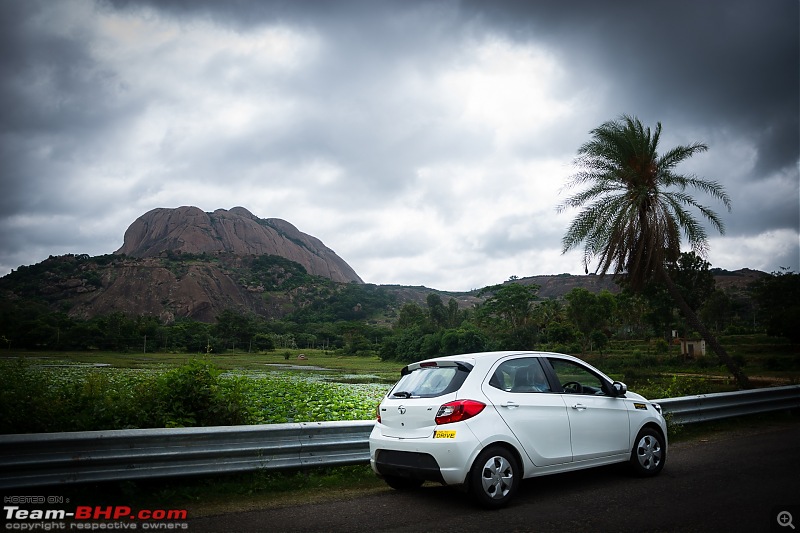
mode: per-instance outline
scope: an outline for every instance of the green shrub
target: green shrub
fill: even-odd
[[[279,375],[236,376],[222,373],[208,361],[196,360],[162,373],[125,369],[39,366],[20,361],[0,361],[0,434],[120,429],[131,428],[228,425],[370,419],[375,416],[375,407],[389,386],[329,383]]]
[[[219,371],[210,363],[198,360],[193,360],[181,367],[168,371],[158,378],[155,385],[157,397],[156,403],[158,411],[156,417],[160,427],[171,427],[224,425],[225,421],[219,416],[222,410],[219,405],[224,402],[220,396],[219,385]]]
[[[663,338],[659,338],[653,342],[654,351],[659,354],[664,354],[668,353],[669,349],[669,344]]]

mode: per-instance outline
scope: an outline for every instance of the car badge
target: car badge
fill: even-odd
[[[401,406],[398,407],[398,412],[402,415],[404,415],[406,412],[406,407],[405,407],[401,405]]]

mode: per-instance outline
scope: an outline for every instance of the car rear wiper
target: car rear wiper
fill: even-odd
[[[409,398],[411,397],[411,392],[403,391],[393,392],[392,396],[396,397]]]

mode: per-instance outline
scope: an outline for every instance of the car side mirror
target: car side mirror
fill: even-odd
[[[627,385],[621,382],[615,381],[612,385],[614,392],[615,396],[620,397],[624,396],[627,392]]]

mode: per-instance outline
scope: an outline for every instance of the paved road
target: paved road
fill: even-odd
[[[318,532],[488,532],[573,532],[606,531],[618,533],[651,531],[722,532],[794,531],[776,524],[777,513],[785,508],[795,509],[793,526],[800,528],[800,424],[767,428],[758,433],[724,433],[699,440],[672,445],[665,470],[655,479],[632,478],[625,469],[616,466],[526,480],[516,498],[507,508],[497,511],[486,511],[475,507],[466,495],[445,487],[430,485],[410,494],[390,490],[347,501],[334,501],[189,520],[191,532],[255,531]]]

